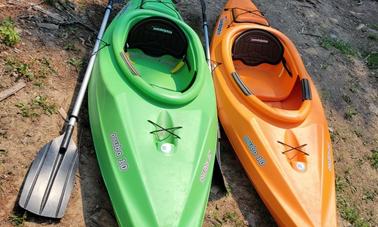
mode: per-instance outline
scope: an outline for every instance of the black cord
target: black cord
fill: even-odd
[[[165,131],[166,132],[167,132],[173,136],[179,139],[181,139],[181,137],[180,137],[172,131],[174,131],[182,128],[184,127],[179,126],[177,127],[165,128],[150,120],[148,120],[148,122],[157,127],[161,129],[159,129],[149,132],[152,134],[159,132]]]
[[[280,141],[276,141],[280,144],[284,146],[286,146],[290,148],[291,149],[289,149],[281,153],[284,154],[285,154],[294,150],[298,151],[306,155],[306,156],[310,156],[309,155],[308,153],[301,150],[301,148],[302,148],[308,145],[309,144],[298,145],[300,146],[294,147]],[[291,158],[291,159],[295,157],[296,155],[295,156]]]
[[[104,48],[110,46],[110,43],[108,43],[105,41],[101,39],[96,38],[96,40],[98,40],[104,44],[105,45],[103,45],[95,52],[93,52],[91,56],[95,55]]]

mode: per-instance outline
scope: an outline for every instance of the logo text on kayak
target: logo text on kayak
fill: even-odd
[[[253,143],[248,136],[244,136],[243,139],[246,144],[248,148],[248,149],[255,158],[257,162],[260,166],[264,166],[266,162],[264,158],[259,154],[256,147]]]
[[[205,180],[208,173],[209,167],[211,160],[212,156],[211,151],[209,151],[206,161],[202,169],[200,177],[200,181],[202,184]]]
[[[128,169],[128,164],[127,160],[124,156],[124,153],[122,149],[122,145],[120,143],[117,133],[112,133],[111,135],[112,147],[115,155],[118,162],[119,169],[122,171],[127,171]]]

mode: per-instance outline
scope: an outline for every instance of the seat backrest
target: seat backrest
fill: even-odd
[[[267,31],[259,29],[253,29],[245,32],[240,35],[235,41],[232,48],[233,60],[241,60],[245,64],[251,66],[256,66],[260,64],[265,63],[275,65],[281,62],[283,58],[284,49],[281,43],[274,35]]]
[[[128,48],[136,48],[141,49],[144,53],[154,57],[159,57],[163,55],[171,55],[177,58],[182,58],[186,53],[188,46],[188,42],[186,37],[184,33],[176,24],[169,20],[161,17],[152,17],[146,19],[139,22],[130,30],[125,49],[126,52]]]

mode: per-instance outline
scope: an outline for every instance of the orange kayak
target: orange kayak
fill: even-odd
[[[327,123],[319,96],[313,82],[304,65],[299,54],[294,45],[284,34],[270,26],[268,21],[250,0],[229,0],[219,18],[213,34],[211,49],[219,117],[222,125],[249,178],[279,226],[336,226],[335,174],[332,148]]]

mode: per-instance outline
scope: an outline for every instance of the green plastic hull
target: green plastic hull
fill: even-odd
[[[112,203],[119,226],[201,226],[210,190],[216,149],[217,129],[216,102],[211,76],[206,63],[201,43],[195,32],[186,25],[176,11],[160,3],[150,1],[140,9],[140,1],[131,1],[113,21],[106,31],[103,40],[111,45],[100,49],[92,75],[88,93],[89,112],[92,134],[96,152],[102,175]],[[163,85],[171,86],[168,74],[164,75],[164,65],[158,66],[149,71],[147,59],[139,59],[135,52],[132,60],[143,76],[134,76],[122,59],[121,54],[129,31],[138,21],[150,17],[164,17],[176,23],[184,32],[189,42],[190,59],[196,71],[195,80],[186,91],[182,92],[159,88],[148,83],[149,79],[158,81],[161,76]],[[150,73],[162,72],[155,77],[151,77]],[[163,56],[161,59],[168,61],[170,57]],[[185,77],[185,73],[181,73],[178,77]],[[159,127],[169,129],[168,133]]]

